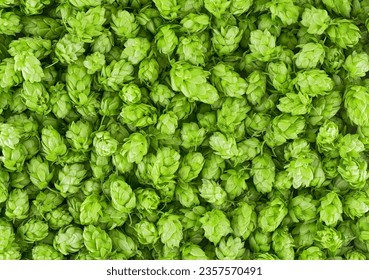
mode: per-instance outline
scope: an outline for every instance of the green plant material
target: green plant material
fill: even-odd
[[[258,215],[258,227],[264,232],[272,232],[276,230],[277,228],[282,222],[285,216],[287,215],[288,211],[284,202],[279,198],[274,198],[276,199],[272,200],[262,209]]]
[[[232,232],[232,228],[231,227],[230,222],[226,216],[222,211],[215,209],[216,210],[209,211],[204,214],[200,219],[200,221],[204,230],[204,236],[210,241],[216,245],[219,243],[222,237],[227,235]]]
[[[83,246],[84,239],[82,233],[83,235],[83,230],[73,225],[68,225],[67,227],[61,228],[55,236],[53,243],[54,248],[56,249],[64,255],[68,255],[69,254],[78,252]]]
[[[198,0],[82,0],[55,1],[45,0],[0,0],[0,259],[69,260],[293,260],[365,260],[369,258],[369,193],[368,189],[369,113],[368,0],[330,0]]]

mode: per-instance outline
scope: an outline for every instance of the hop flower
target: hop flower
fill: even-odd
[[[326,32],[330,40],[338,46],[344,49],[346,49],[355,46],[359,41],[361,37],[361,34],[359,29],[352,21],[344,19],[334,19],[331,23]]]
[[[311,34],[321,35],[328,27],[331,19],[330,18],[327,11],[322,9],[318,9],[314,7],[310,7],[312,8],[305,8],[304,13],[303,11],[302,17],[301,24],[307,28],[307,32]]]

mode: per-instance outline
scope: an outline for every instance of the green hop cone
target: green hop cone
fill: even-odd
[[[344,106],[346,110],[348,118],[355,124],[361,126],[366,125],[369,114],[368,106],[369,104],[369,92],[367,88],[359,85],[355,85],[348,88],[345,93],[344,98]]]
[[[325,58],[323,63],[323,67],[326,72],[329,73],[335,74],[336,73],[340,70],[344,63],[346,58],[344,54],[342,49],[338,47],[328,47],[330,48],[325,48]]]
[[[288,210],[284,202],[279,198],[276,198],[266,203],[265,207],[259,212],[258,219],[258,225],[260,229],[264,232],[273,232],[282,222],[285,217],[288,213]]]
[[[188,62],[194,65],[199,66],[199,65],[204,66],[209,58],[209,53],[211,50],[211,44],[209,43],[210,37],[210,33],[206,32],[202,32],[202,33],[185,36],[180,37],[178,45],[176,52],[180,60]]]
[[[67,226],[72,223],[73,219],[72,215],[69,212],[67,205],[63,205],[61,206],[56,208],[45,214],[45,219],[48,223],[49,227],[50,228],[54,230],[58,230],[63,227]]]
[[[58,40],[58,41],[55,46],[55,53],[56,57],[60,63],[65,64],[71,64],[77,61],[80,56],[85,52],[84,43],[79,40],[71,35],[72,34],[67,34]]]
[[[368,174],[367,167],[367,163],[364,159],[360,157],[358,158],[353,158],[349,157],[340,160],[337,170],[338,172],[346,182],[348,182],[351,187],[352,188],[356,189],[360,189],[364,187],[366,185],[366,181],[369,175]]]
[[[181,242],[183,238],[182,225],[180,220],[180,216],[171,214],[167,213],[169,214],[163,214],[160,218],[157,223],[158,232],[160,237],[161,242],[170,248],[179,247],[180,243]]]
[[[13,58],[4,58],[0,64],[0,87],[3,88],[10,88],[19,85],[22,81],[23,80],[22,75],[20,71],[15,70],[15,62]]]
[[[313,97],[315,96],[329,94],[329,92],[333,90],[334,83],[332,79],[329,77],[325,71],[316,69],[308,70],[298,72],[295,79],[295,86],[297,90],[308,95]]]
[[[5,210],[5,216],[9,218],[10,219],[17,219],[22,220],[27,218],[28,217],[29,207],[29,197],[27,191],[22,189],[14,189],[9,193],[8,198],[6,201]]]
[[[172,69],[170,71],[171,85],[173,90],[182,92],[187,98],[209,104],[215,103],[219,98],[218,92],[215,87],[208,83],[207,78],[210,74],[210,73],[202,69],[201,67],[193,66],[187,63],[181,62],[177,62],[172,65]],[[201,92],[198,91],[199,88],[202,88]]]
[[[97,53],[106,54],[110,52],[114,44],[113,34],[108,30],[104,29],[100,35],[94,38],[94,40],[91,44],[91,49],[93,53]],[[98,55],[97,56],[101,58],[98,60],[101,60],[102,56]]]
[[[291,234],[285,229],[280,228],[273,232],[272,239],[272,246],[274,251],[279,258],[283,260],[294,260],[295,256],[294,245],[294,240]]]
[[[143,219],[134,225],[134,231],[139,243],[145,245],[154,244],[158,241],[160,236],[159,235],[158,230],[155,224],[145,219]]]
[[[317,231],[316,242],[321,248],[326,249],[332,254],[334,255],[340,249],[343,244],[343,237],[341,233],[335,229],[330,227],[323,227],[323,229]]]
[[[225,161],[221,156],[214,153],[211,153],[206,159],[205,157],[205,162],[201,175],[204,179],[212,179],[216,180],[219,179],[222,173],[225,168]]]
[[[152,58],[147,58],[142,61],[139,66],[138,77],[141,83],[148,84],[146,85],[151,85],[155,83],[158,80],[160,72],[160,66],[157,60],[156,59],[151,57]]]
[[[279,259],[276,255],[267,253],[256,253],[253,255],[255,260],[279,260]]]
[[[317,211],[317,201],[310,195],[298,195],[291,199],[291,201],[289,205],[289,215],[294,222],[302,221],[306,222],[311,221],[316,219]]]
[[[111,27],[112,29],[121,40],[123,40],[136,37],[140,29],[140,25],[138,24],[134,15],[126,10],[118,10],[117,12],[112,14],[111,18],[112,22],[111,23]]]
[[[84,67],[87,68],[87,73],[91,75],[101,70],[103,66],[105,63],[105,57],[102,53],[98,52],[95,52],[90,55],[86,56],[85,60],[83,62]]]
[[[56,129],[51,126],[47,126],[42,129],[41,137],[42,149],[46,159],[53,162],[57,161],[60,157],[65,155],[67,151],[67,147],[64,139],[59,133]]]
[[[4,252],[9,245],[14,241],[15,237],[13,225],[9,222],[4,219],[0,219],[0,234],[1,232],[0,239],[0,252]]]
[[[214,150],[215,154],[219,155],[220,156],[224,159],[229,159],[235,157],[238,153],[238,151],[236,141],[234,137],[219,132],[215,132],[210,138],[209,141],[210,147]]]
[[[339,221],[342,221],[342,212],[343,212],[341,200],[335,192],[331,191],[321,198],[320,202],[320,206],[318,210],[319,211],[320,219],[325,225],[330,226],[336,226]]]
[[[190,13],[181,20],[182,30],[183,30],[189,33],[198,33],[203,31],[209,26],[210,22],[210,17],[206,14],[200,14]]]
[[[229,236],[227,237],[223,237],[220,241],[215,250],[216,255],[219,260],[234,260],[241,259],[244,253],[245,253],[245,249],[244,242],[238,237]]]
[[[73,114],[72,106],[72,102],[65,88],[65,84],[61,83],[57,83],[56,85],[52,86],[49,88],[50,96],[50,103],[52,114],[53,112],[56,117],[63,119],[68,118],[69,114]]]
[[[318,43],[308,43],[303,45],[300,51],[295,55],[295,64],[298,68],[303,69],[312,68],[316,68],[318,65],[323,63],[325,55],[325,51],[323,45]]]
[[[358,43],[361,37],[361,33],[359,28],[352,21],[345,19],[341,19],[337,18],[332,20],[326,32],[330,40],[334,43],[341,48],[345,49],[353,47]]]
[[[64,258],[64,256],[59,252],[51,245],[47,244],[41,244],[34,246],[32,249],[32,259],[35,260],[63,260]]]
[[[233,234],[238,237],[241,237],[245,241],[256,228],[257,224],[257,216],[253,206],[252,206],[245,202],[240,202],[237,206],[233,211],[232,213],[231,224],[233,230]]]
[[[53,177],[53,172],[49,165],[48,161],[44,161],[41,157],[34,157],[28,162],[27,167],[28,171],[30,175],[30,179],[34,185],[38,187],[39,189],[43,189],[46,188]]]
[[[129,137],[125,139],[125,143],[122,146],[121,155],[126,156],[129,163],[140,163],[145,155],[148,153],[149,144],[144,134],[139,132],[134,132],[136,133],[132,133]]]
[[[96,224],[102,214],[102,206],[100,201],[101,199],[99,195],[97,194],[92,194],[88,196],[87,196],[81,205],[80,212],[80,218],[81,224],[85,225]]]
[[[111,161],[111,157],[105,156],[100,156],[95,153],[97,152],[92,151],[90,155],[91,155],[90,161],[90,165],[93,177],[94,177],[101,180],[109,175],[112,170]]]
[[[272,17],[273,20],[278,19],[282,22],[283,25],[290,25],[295,23],[298,21],[299,13],[300,11],[298,6],[294,5],[294,1],[290,0],[279,0],[277,1],[272,1],[269,7]]]
[[[219,29],[213,29],[212,34],[212,44],[215,51],[219,56],[229,55],[233,53],[237,49],[242,38],[242,31],[238,26],[234,26],[229,25],[222,27]]]
[[[121,253],[124,258],[124,259],[128,259],[134,256],[138,253],[139,253],[137,246],[137,244],[132,238],[121,231],[116,229],[112,229],[108,234],[112,241],[112,245],[113,251],[117,251],[117,252]]]
[[[250,44],[249,46],[251,51],[255,58],[261,61],[266,62],[271,60],[276,54],[276,39],[267,29],[263,31],[259,30],[255,30],[251,31],[250,36]]]
[[[83,248],[84,244],[83,231],[82,229],[76,226],[72,225],[69,225],[65,227],[60,229],[56,235],[55,235],[53,243],[54,248],[56,249],[64,255],[69,255],[69,254],[78,252],[79,250]]]
[[[87,174],[87,170],[86,170],[84,165],[76,163],[77,164],[73,164],[65,165],[58,173],[58,179],[56,183],[55,184],[55,188],[60,191],[61,195],[65,197],[78,192],[82,181],[86,176]]]
[[[122,123],[123,123],[139,128],[148,126],[156,123],[157,119],[156,108],[146,104],[141,103],[139,104],[131,104],[124,106],[120,114],[121,119]]]
[[[33,83],[29,81],[25,81],[23,84],[23,88],[21,92],[21,96],[24,103],[28,108],[30,110],[41,114],[45,114],[45,115],[50,111],[49,102],[49,94],[46,89],[44,85],[42,83],[36,82]]]
[[[4,156],[0,157],[0,161],[2,161],[5,168],[11,171],[22,171],[23,169],[24,163],[27,157],[27,150],[25,146],[21,143],[19,143],[15,145],[13,149],[8,147],[4,147],[2,150],[3,155]]]
[[[200,196],[206,201],[210,203],[215,206],[219,207],[225,204],[227,200],[227,195],[226,191],[222,188],[220,184],[219,184],[214,181],[203,179],[202,184],[199,188]]]
[[[0,16],[0,34],[11,35],[15,35],[21,31],[22,30],[22,26],[21,19],[16,13],[12,12],[6,12],[2,10],[1,9]]]
[[[367,215],[360,217],[352,227],[353,232],[355,236],[353,239],[357,238],[359,241],[366,242],[369,240],[369,228],[368,226],[369,216]]]
[[[337,148],[335,143],[339,136],[339,128],[337,124],[335,122],[331,121],[327,121],[321,126],[320,126],[318,134],[316,138],[317,148],[318,146],[318,151],[322,153],[334,153]]]
[[[214,17],[219,18],[220,18],[225,14],[231,3],[231,1],[227,0],[204,0],[204,6],[207,11],[211,13]]]
[[[89,43],[93,41],[94,37],[101,35],[103,29],[103,25],[106,21],[105,14],[106,9],[100,6],[96,6],[85,11],[87,12],[79,11],[72,17],[66,17],[67,24],[66,28],[69,33],[76,38],[77,38],[83,42]]]
[[[39,241],[43,239],[48,235],[48,231],[49,229],[48,224],[43,221],[35,219],[31,219],[29,220],[18,227],[18,233],[23,240],[27,242],[34,242]]]
[[[19,245],[20,244],[15,243],[10,244],[4,251],[0,252],[0,260],[20,260],[22,257],[21,249]]]
[[[242,98],[236,98],[228,97],[223,99],[222,107],[217,110],[217,125],[220,131],[226,134],[235,134],[238,128],[242,126],[244,118],[246,117],[246,113],[251,109],[247,103],[246,98],[240,97]],[[236,112],[236,110],[240,114],[233,114],[230,112]]]
[[[178,118],[173,111],[169,111],[168,113],[165,113],[159,116],[158,120],[156,128],[163,134],[171,135],[175,134],[176,130],[178,127]]]
[[[302,14],[301,24],[307,28],[307,33],[312,34],[321,35],[328,27],[331,19],[330,18],[327,11],[322,9],[318,9],[314,7],[310,7],[312,8],[305,8],[304,12]]]
[[[366,214],[369,210],[369,198],[366,192],[362,191],[351,191],[346,195],[344,196],[343,201],[343,210],[344,214],[352,219],[359,218]]]
[[[115,209],[111,204],[104,203],[103,206],[102,215],[101,215],[98,223],[102,228],[107,230],[111,230],[115,228],[120,227],[126,222],[128,218],[128,214],[124,212],[120,212]]]
[[[289,93],[292,89],[292,81],[290,73],[291,71],[290,66],[282,61],[276,62],[269,62],[267,68],[267,72],[274,88],[279,92],[284,93]],[[248,79],[254,82],[248,87],[252,86],[252,88],[247,90],[250,92],[250,98],[255,95],[258,104],[260,103],[262,95],[264,95],[266,88],[266,82],[263,78],[262,72],[256,71],[250,74]],[[253,91],[257,89],[258,94]],[[253,104],[256,102],[254,100]],[[251,100],[248,101],[252,102]]]
[[[238,16],[245,13],[250,9],[253,4],[254,1],[252,0],[232,0],[230,6],[230,11],[233,15]]]
[[[336,113],[340,110],[341,106],[343,100],[342,95],[339,91],[334,91],[326,95],[319,96],[313,99],[312,103],[312,107],[310,111],[308,120],[310,124],[315,125],[324,123],[324,121],[329,119],[336,115]]]
[[[351,78],[357,78],[364,77],[369,70],[369,56],[366,52],[362,52],[356,53],[358,52],[354,51],[349,55],[347,56],[343,65],[343,67],[348,73],[348,77]]]
[[[193,122],[189,123],[183,123],[182,128],[180,132],[182,141],[181,146],[182,146],[187,149],[196,148],[202,144],[206,137],[206,131],[204,128],[200,128],[197,123]]]
[[[215,209],[205,213],[200,219],[200,221],[204,230],[204,235],[208,240],[216,245],[219,243],[222,237],[227,235],[232,232],[232,228],[231,227],[230,222],[227,217],[222,211]]]
[[[137,210],[142,216],[149,217],[151,216],[156,217],[157,213],[156,212],[160,203],[160,197],[153,188],[140,188],[139,189],[135,189],[136,203],[136,208]]]
[[[98,156],[110,156],[114,154],[117,150],[118,145],[118,141],[114,139],[108,131],[102,131],[96,133],[93,140],[93,145]]]
[[[44,16],[26,16],[22,18],[23,29],[22,31],[29,36],[31,35],[36,36],[40,36],[41,38],[53,40],[59,38],[64,29],[59,21],[53,18]]]
[[[326,259],[326,255],[324,251],[318,247],[316,246],[312,246],[307,248],[302,251],[301,252],[299,256],[299,260],[324,260]]]
[[[256,156],[252,161],[251,176],[253,177],[253,181],[257,190],[262,193],[267,193],[272,191],[273,184],[275,180],[275,165],[270,154],[268,153],[263,153],[263,154]]]
[[[352,250],[348,251],[345,255],[345,259],[348,260],[367,260],[367,257],[365,253],[358,250]]]
[[[296,225],[292,230],[292,234],[297,248],[301,247],[305,247],[312,246],[314,243],[316,236],[317,230],[317,226],[316,222],[310,222],[308,223],[302,223],[296,224]]]
[[[304,117],[300,116],[293,116],[289,114],[284,113],[272,119],[271,123],[267,129],[264,138],[265,142],[267,143],[269,147],[274,147],[279,146],[286,142],[288,138],[289,139],[297,139],[299,134],[303,132],[305,128],[305,121]]]
[[[178,171],[178,175],[180,179],[186,182],[189,182],[197,178],[201,171],[204,165],[205,161],[205,160],[202,154],[198,152],[190,152],[183,157]]]
[[[32,212],[36,215],[43,215],[59,206],[62,202],[63,203],[64,199],[59,193],[46,189],[44,190],[39,192],[32,202],[31,209]]]
[[[124,49],[121,54],[121,59],[125,59],[131,63],[133,65],[138,65],[142,60],[146,58],[151,46],[150,41],[146,38],[139,37],[135,38],[131,38],[127,40],[124,44]]]
[[[170,0],[166,2],[162,0],[153,0],[153,3],[154,1],[156,7],[160,13],[163,18],[167,20],[172,20],[177,18],[180,7],[177,2],[177,0]]]
[[[364,145],[359,138],[359,134],[346,134],[346,135],[339,139],[338,143],[337,144],[339,151],[340,156],[343,158],[351,157],[356,158],[360,157],[361,151],[362,153],[365,149]]]
[[[149,6],[145,6],[147,7],[142,8],[136,17],[137,21],[140,25],[144,27],[144,29],[155,35],[160,27],[163,25],[163,21],[164,21],[160,14],[160,12],[156,8]]]
[[[101,227],[96,227],[92,225],[84,227],[83,234],[83,241],[85,246],[89,252],[92,258],[96,259],[103,260],[108,258],[112,252],[112,241],[107,232],[100,228]]]
[[[222,183],[222,185],[227,193],[228,197],[233,200],[235,198],[241,195],[248,187],[246,181],[246,180],[250,178],[250,176],[248,172],[244,170],[240,169],[227,169],[221,177]]]
[[[170,101],[171,98],[174,97],[174,92],[167,86],[163,84],[157,82],[152,85],[150,93],[149,92],[151,100],[156,104],[164,107],[168,105]]]
[[[168,24],[160,28],[157,34],[155,35],[155,39],[157,47],[159,52],[165,55],[171,55],[174,51],[177,46],[179,41],[174,29],[174,26],[172,26]]]
[[[258,229],[256,229],[250,236],[248,239],[249,244],[250,248],[252,251],[257,253],[262,252],[266,252],[270,251],[272,242],[272,237],[270,232],[263,232]]]
[[[187,243],[181,247],[181,255],[183,260],[207,260],[208,258],[203,250],[199,245],[190,243]]]
[[[239,98],[246,93],[247,86],[247,82],[235,71],[233,67],[230,66],[223,63],[218,63],[212,70],[212,80],[215,85],[219,91],[224,93],[226,96],[235,97]]]
[[[142,95],[141,90],[138,85],[132,82],[133,83],[131,83],[124,85],[119,93],[120,98],[126,103],[138,103],[141,101],[141,97]]]
[[[110,175],[113,177],[110,183],[110,193],[112,201],[112,205],[117,211],[121,212],[125,212],[129,213],[136,205],[136,198],[130,186],[124,181],[123,177],[118,177],[114,175]]]
[[[74,122],[74,121],[69,124],[69,127],[66,133],[66,138],[70,145],[77,151],[87,151],[89,150],[93,140],[92,141],[92,136],[93,128],[90,122],[89,122],[85,120],[81,120]]]
[[[123,59],[115,60],[111,61],[109,65],[104,65],[101,71],[98,76],[98,82],[100,83],[104,90],[111,91],[119,91],[124,84],[125,83],[133,80],[134,66],[129,62]],[[84,78],[86,82],[88,78]],[[87,70],[86,73],[87,75]]]
[[[329,11],[330,10],[331,10],[340,15],[341,15],[346,18],[350,16],[351,9],[352,3],[348,0],[336,0],[338,1],[332,0],[324,0],[322,1]]]
[[[180,202],[182,206],[188,207],[192,207],[200,204],[200,201],[198,195],[198,191],[196,187],[191,183],[189,182],[185,182],[181,180],[180,179],[175,189],[175,196],[176,200]]]
[[[260,142],[257,138],[253,137],[238,143],[237,145],[238,150],[238,154],[233,160],[234,164],[237,165],[239,164],[253,159],[261,153],[262,144]]]

